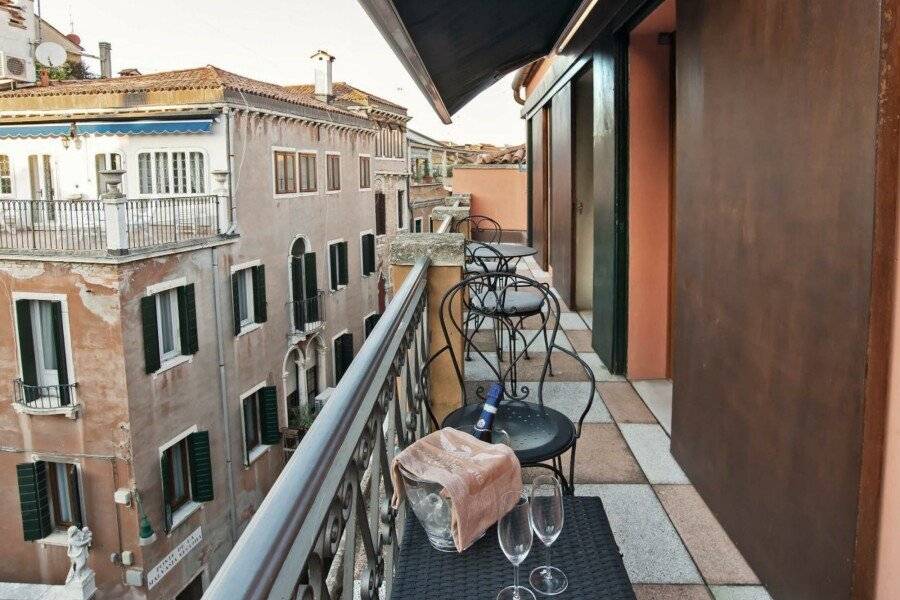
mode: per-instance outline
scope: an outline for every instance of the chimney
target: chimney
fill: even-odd
[[[335,58],[323,50],[320,50],[311,56],[314,64],[315,82],[315,96],[321,101],[330,103],[334,98],[333,91],[332,68]]]
[[[109,78],[112,76],[111,55],[111,44],[108,42],[99,42],[100,70],[100,78]]]

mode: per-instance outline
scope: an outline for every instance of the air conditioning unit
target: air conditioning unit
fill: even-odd
[[[33,82],[36,80],[34,63],[31,59],[12,56],[4,52],[0,52],[0,80],[12,80],[24,82]]]

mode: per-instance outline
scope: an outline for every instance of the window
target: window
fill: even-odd
[[[377,235],[384,235],[386,232],[386,218],[385,195],[381,192],[375,192],[375,210],[376,232]]]
[[[18,344],[21,368],[21,399],[27,405],[34,405],[39,408],[51,408],[67,406],[71,403],[71,389],[69,384],[63,306],[61,301],[25,299],[16,301]]]
[[[277,394],[275,386],[264,386],[246,396],[242,400],[242,410],[244,437],[245,465],[249,465],[260,454],[264,446],[275,444],[280,441],[280,434],[278,416]]]
[[[296,182],[296,160],[293,152],[281,151],[274,151],[275,177],[275,194],[281,194],[296,193],[297,189]]]
[[[175,598],[175,600],[202,600],[203,588],[202,573],[194,578]]]
[[[348,245],[346,241],[339,241],[328,244],[329,252],[330,288],[333,292],[345,287],[348,283]]]
[[[397,193],[397,201],[396,199],[397,209],[398,229],[404,229],[406,221],[406,210],[405,195],[403,190],[398,190]]]
[[[341,189],[340,156],[336,154],[327,154],[327,191],[337,191]]]
[[[368,338],[371,333],[374,329],[379,320],[381,315],[377,313],[373,313],[364,318],[364,328],[365,338]]]
[[[232,286],[234,333],[238,335],[246,328],[257,323],[264,323],[267,319],[267,307],[265,283],[265,268],[263,264],[244,268],[236,268],[232,274]]]
[[[301,153],[298,155],[299,167],[299,192],[313,192],[317,190],[316,165],[316,155],[312,153]]]
[[[24,539],[28,541],[41,540],[56,531],[64,531],[72,525],[82,527],[83,519],[78,469],[75,464],[40,461],[16,465]]]
[[[359,161],[359,178],[360,176],[359,185],[360,189],[367,189],[371,188],[370,163],[370,158],[367,156],[360,156]]]
[[[9,157],[6,155],[0,155],[0,194],[12,194],[12,186],[11,169]]]
[[[413,232],[418,233],[422,233],[422,228],[423,220],[420,216],[419,218],[415,218],[414,223]]]
[[[204,153],[197,151],[154,151],[139,153],[138,161],[139,192],[143,195],[155,194],[166,195],[204,194],[206,189],[205,183],[206,175]]]
[[[141,306],[145,360],[145,371],[152,374],[165,366],[173,365],[179,357],[196,354],[198,347],[194,284],[174,286],[149,294],[141,299]]]
[[[362,276],[370,276],[375,272],[376,268],[375,235],[371,233],[366,233],[361,235],[362,271]]]
[[[100,153],[95,155],[95,177],[97,188],[97,195],[98,199],[107,190],[102,187],[103,179],[100,172],[107,170],[119,170],[123,168],[123,164],[121,154],[117,153]],[[126,189],[124,185],[124,178],[123,181],[122,190]]]
[[[209,438],[208,431],[195,431],[182,436],[160,450],[160,463],[165,521],[165,531],[170,531],[192,512],[190,504],[210,501],[214,499]]]
[[[293,244],[291,252],[291,290],[293,309],[293,319],[295,332],[305,331],[307,324],[318,323],[324,319],[319,302],[317,276],[316,252],[306,252],[306,245],[302,237]]]
[[[352,362],[354,354],[352,334],[346,332],[336,337],[333,341],[334,371],[334,385],[338,383]]]

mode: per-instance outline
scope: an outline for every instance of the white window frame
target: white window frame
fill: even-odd
[[[256,322],[255,307],[255,291],[253,287],[253,280],[252,269],[262,265],[261,259],[256,259],[232,266],[230,270],[231,275],[243,272],[242,277],[247,278],[245,282],[245,299],[247,306],[248,319],[241,322],[241,329],[237,336],[241,336],[259,328],[264,324]]]
[[[175,335],[175,340],[179,353],[168,358],[164,358],[162,347],[161,328],[159,327],[160,317],[160,306],[158,296],[155,300],[157,315],[157,319],[158,347],[160,355],[160,368],[152,375],[157,375],[183,363],[193,361],[193,355],[186,355],[181,353],[180,336],[180,323],[177,302],[177,291],[176,293],[175,304],[171,307],[175,314],[176,318],[173,322]],[[185,276],[165,281],[147,287],[145,291],[145,296],[157,296],[164,292],[171,292],[177,288],[184,287],[189,284]]]
[[[297,168],[297,197],[310,196],[314,196],[320,194],[321,187],[320,186],[321,179],[319,175],[319,167],[320,163],[318,150],[314,149],[298,149],[294,151],[297,156],[296,160]],[[308,191],[300,191],[300,155],[313,155],[315,158],[315,170],[316,186],[314,190]],[[283,195],[279,195],[279,197],[283,197]]]
[[[6,156],[9,172],[9,176],[4,176],[0,175],[0,184],[4,178],[9,180],[10,191],[8,193],[2,192],[2,185],[0,185],[0,198],[13,198],[16,192],[15,185],[15,176],[14,178],[15,171],[11,153],[0,153],[0,156]]]
[[[366,187],[362,187],[360,184],[359,191],[368,191],[372,190],[372,186],[373,174],[372,170],[373,162],[371,154],[359,154],[357,162],[358,172],[358,183],[362,184],[361,183],[362,167],[362,160],[360,160],[364,158],[368,159],[369,170],[368,175],[368,180],[369,185]]]
[[[326,257],[328,268],[327,272],[329,291],[333,293],[346,289],[349,285],[349,243],[343,237],[338,239],[330,240],[326,243],[326,251],[327,257]],[[337,288],[332,288],[331,274],[332,270],[331,268],[332,254],[330,251],[332,245],[340,244],[341,243],[347,243],[348,245],[347,259],[348,263],[347,265],[348,275],[348,284],[337,284]]]
[[[241,417],[241,432],[242,444],[244,451],[244,468],[248,469],[259,457],[268,452],[272,445],[260,443],[253,448],[247,448],[246,430],[244,406],[244,400],[250,396],[255,394],[268,384],[265,380],[260,382],[239,396],[239,402]],[[261,424],[258,419],[257,426],[261,438]]]
[[[208,153],[205,149],[197,147],[187,147],[167,148],[152,147],[135,150],[135,160],[137,180],[136,192],[138,197],[145,198],[151,198],[190,197],[210,195],[210,165]],[[172,167],[171,154],[185,152],[189,164],[190,153],[200,153],[203,158],[203,172],[201,176],[203,191],[196,192],[174,193],[174,171]],[[141,187],[140,156],[149,152],[151,159],[150,164],[151,170],[150,179],[152,188],[156,186],[156,166],[155,153],[167,153],[168,181],[171,191],[166,193],[158,192],[142,193]]]
[[[192,515],[202,507],[202,504],[193,500],[193,491],[190,487],[190,471],[187,475],[189,500],[172,514],[172,522],[167,537],[171,537],[177,527],[186,521]],[[160,476],[164,478],[165,474],[161,472],[162,462],[162,457],[166,450],[185,439],[191,434],[199,431],[198,426],[195,424],[169,440],[162,445],[158,446],[158,456],[157,463]],[[190,457],[188,457],[188,465],[190,465]]]
[[[336,340],[346,334],[351,334],[350,329],[346,328],[337,333],[336,335],[332,336],[330,345],[331,359],[332,386],[337,385],[337,377],[336,368],[337,364],[336,357]]]
[[[365,262],[364,259],[364,252],[363,237],[368,234],[373,235],[373,242],[377,242],[377,237],[373,229],[361,231],[359,236],[360,248],[359,254],[360,262],[360,272],[362,277],[369,278],[375,275],[377,271],[377,264],[372,265],[376,267],[371,273],[365,274],[363,270]],[[373,258],[373,262],[377,263],[377,247]],[[348,266],[348,274],[349,272],[349,264]]]
[[[340,160],[341,152],[335,151],[327,151],[324,153],[325,157],[325,185],[324,189],[326,194],[334,195],[335,194],[340,194],[342,190],[343,167]],[[329,190],[329,180],[328,171],[329,157],[332,156],[337,156],[339,165],[337,183],[338,181],[338,189],[333,190]]]
[[[296,189],[299,190],[299,167],[297,155],[300,151],[293,147],[275,146],[271,146],[270,150],[271,162],[271,188],[272,194],[275,199],[298,197],[301,194],[297,191],[293,192],[279,193],[277,190],[277,175],[275,153],[278,152],[290,153],[294,154],[295,166],[295,177]]]
[[[177,289],[168,289],[160,292],[154,295],[156,305],[157,319],[157,329],[158,345],[161,365],[167,363],[182,355],[180,335],[180,316],[177,298]],[[172,326],[173,345],[173,349],[165,353],[163,346],[163,336],[162,321],[161,317],[163,313],[162,298],[164,295],[169,297],[169,309]]]

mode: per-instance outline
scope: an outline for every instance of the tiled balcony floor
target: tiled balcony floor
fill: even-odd
[[[602,498],[638,600],[771,600],[769,595],[694,488],[670,452],[672,385],[666,381],[629,381],[611,374],[590,347],[590,313],[564,312],[560,319],[561,329],[566,338],[560,345],[570,344],[594,370],[598,394],[586,419],[576,456],[576,494],[597,495]],[[555,377],[545,387],[545,398],[550,406],[574,417],[584,409],[575,399],[584,397],[584,388],[588,383],[554,357]],[[484,379],[491,372],[473,356],[473,361],[466,363],[466,380],[473,381]],[[549,281],[530,259],[520,264],[519,271],[540,281]],[[520,370],[520,381],[527,385],[528,378],[521,375],[540,369]]]

